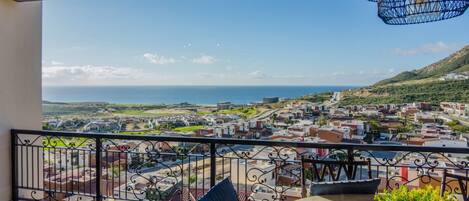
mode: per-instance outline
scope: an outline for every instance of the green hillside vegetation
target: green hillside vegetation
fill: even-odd
[[[382,85],[396,83],[400,82],[414,79],[417,77],[417,73],[415,71],[409,72],[410,71],[405,71],[391,78],[383,80],[375,84],[378,85]]]
[[[125,110],[126,109],[122,110],[118,110],[112,113],[117,114],[119,114],[131,116],[156,116],[156,115],[149,113],[148,113],[144,110],[131,109]]]
[[[434,104],[438,104],[443,101],[465,102],[469,102],[469,80],[463,80],[461,81],[450,81],[442,82],[438,81],[420,84],[411,84],[395,85],[375,86],[363,89],[361,89],[361,94],[357,91],[346,94],[340,104],[343,105],[377,104],[398,103],[423,102],[430,102]],[[367,95],[362,95],[363,91],[367,91]]]
[[[142,111],[147,110],[152,110],[156,109],[167,108],[167,106],[166,105],[162,105],[142,104],[108,104],[106,108],[109,109],[118,110],[116,111],[123,110],[138,110]]]
[[[249,118],[253,117],[259,113],[259,110],[255,107],[238,107],[240,108],[235,108],[227,110],[221,110],[216,113],[223,114],[229,114],[238,115],[245,118]]]
[[[323,102],[331,99],[333,92],[325,92],[323,93],[312,94],[306,95],[304,96],[299,98],[299,100],[303,100],[311,102]]]
[[[463,48],[455,53],[433,64],[427,66],[418,70],[410,71],[403,72],[391,78],[383,80],[374,85],[383,85],[395,83],[412,80],[428,79],[429,78],[436,79],[445,75],[449,73],[458,73],[465,72],[469,71],[469,45]]]
[[[45,116],[74,115],[105,115],[103,114],[99,114],[105,111],[112,111],[116,114],[128,115],[137,116],[156,116],[145,112],[145,111],[166,108],[169,106],[161,105],[132,104],[117,104],[101,103],[85,102],[67,103],[55,102],[43,101],[42,108],[44,117]]]
[[[468,72],[469,70],[469,64],[467,64],[457,69],[455,72]]]
[[[95,113],[99,111],[101,106],[92,105],[83,103],[58,103],[44,102],[42,106],[43,113],[45,116],[60,115],[77,115],[82,114]]]
[[[469,71],[469,45],[455,53],[433,64],[427,66],[423,68],[411,71],[403,72],[391,78],[383,80],[371,86],[344,92],[340,105],[347,105],[374,104],[399,103],[424,102],[429,102],[434,104],[438,104],[443,101],[465,102],[469,102],[469,80],[447,81],[441,81],[437,79],[450,73],[460,73]]]

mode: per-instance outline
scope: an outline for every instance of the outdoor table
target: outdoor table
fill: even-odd
[[[300,199],[296,201],[373,201],[374,194],[342,194],[340,195],[331,195],[313,196],[309,197]]]

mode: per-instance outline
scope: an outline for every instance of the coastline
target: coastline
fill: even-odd
[[[213,106],[220,102],[230,102],[234,104],[248,104],[260,102],[266,97],[278,97],[282,99],[289,99],[302,97],[308,95],[329,92],[343,91],[349,89],[357,88],[360,86],[43,86],[43,102],[78,103],[86,103],[103,102],[111,104],[139,104],[162,105],[175,105],[183,103],[202,106]]]

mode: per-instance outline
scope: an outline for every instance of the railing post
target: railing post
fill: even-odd
[[[210,143],[210,185],[211,187],[215,186],[216,180],[216,147],[214,142]]]
[[[96,138],[96,179],[96,185],[95,183],[96,191],[96,197],[97,201],[102,201],[103,197],[102,198],[101,187],[101,183],[102,169],[101,165],[102,153],[102,142],[100,137]]]
[[[349,148],[351,149],[347,149],[347,153],[348,167],[348,172],[347,170],[348,178],[351,179],[355,179],[351,177],[354,177],[354,172],[353,168],[354,170],[354,166],[353,164],[354,160],[353,149]]]
[[[305,170],[306,167],[304,163],[304,157],[305,156],[301,155],[301,197],[304,198],[306,197],[306,181],[305,183],[306,179]]]
[[[10,150],[11,158],[11,195],[12,193],[11,197],[13,201],[17,201],[18,199],[18,187],[17,172],[18,170],[17,163],[16,159],[17,153],[16,141],[17,135],[16,131],[11,131],[10,141],[11,151]]]
[[[447,171],[447,169],[444,169],[443,171],[442,182],[441,180],[440,196],[442,197],[444,196],[446,189],[446,181],[447,177],[446,179],[447,175],[446,177]]]

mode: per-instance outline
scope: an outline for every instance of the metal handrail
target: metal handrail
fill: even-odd
[[[351,149],[358,150],[381,151],[394,151],[425,152],[437,152],[452,153],[469,154],[469,148],[441,147],[420,146],[412,145],[388,145],[366,144],[354,144],[344,143],[340,144],[336,143],[322,143],[302,142],[280,141],[267,140],[245,139],[219,138],[189,137],[183,137],[159,135],[158,136],[144,135],[129,135],[121,134],[99,133],[86,133],[70,132],[54,131],[34,130],[12,129],[11,134],[25,134],[30,135],[51,136],[74,137],[109,139],[132,140],[158,141],[202,143],[229,144],[249,145],[272,146],[283,146],[287,147],[310,148],[335,149]]]

